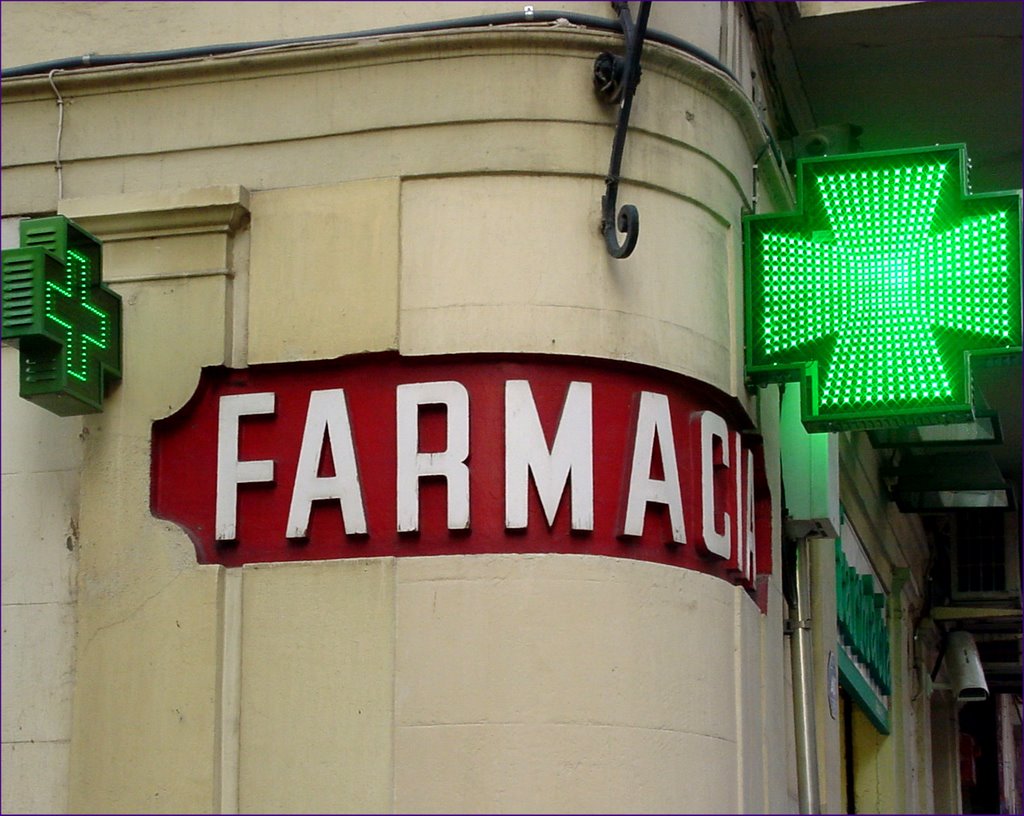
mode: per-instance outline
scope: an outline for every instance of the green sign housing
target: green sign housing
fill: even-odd
[[[121,378],[121,298],[102,283],[102,248],[99,240],[63,216],[21,221],[19,248],[2,251],[2,338],[20,347],[20,395],[60,416],[101,412],[106,380]]]
[[[844,685],[879,730],[886,734],[889,730],[888,706],[881,698],[892,693],[892,685],[889,631],[886,619],[886,600],[883,594],[874,592],[874,576],[859,573],[848,562],[840,540],[835,539],[837,622],[841,644],[839,651],[839,671]]]
[[[971,360],[1021,352],[1021,192],[967,195],[965,146],[957,145],[800,160],[797,172],[797,212],[748,216],[744,220],[746,280],[746,372],[751,383],[802,380],[802,421],[810,432],[966,422],[972,420]]]

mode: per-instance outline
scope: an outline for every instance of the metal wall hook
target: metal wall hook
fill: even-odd
[[[616,216],[617,197],[622,157],[634,93],[640,78],[640,56],[650,14],[651,0],[643,0],[635,25],[627,2],[611,2],[618,16],[624,36],[626,50],[625,57],[618,57],[604,52],[596,58],[594,66],[595,91],[607,102],[621,104],[614,137],[608,174],[605,179],[606,189],[602,199],[601,231],[609,254],[618,259],[628,257],[635,247],[639,236],[639,213],[634,205],[623,205]],[[625,240],[620,245],[617,231],[625,234]]]

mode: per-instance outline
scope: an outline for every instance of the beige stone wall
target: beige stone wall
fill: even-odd
[[[4,212],[29,213],[59,209],[105,240],[105,273],[126,307],[124,378],[99,414],[84,421],[69,802],[75,812],[634,811],[793,810],[780,583],[772,580],[767,617],[741,591],[708,576],[642,562],[563,555],[384,559],[250,566],[236,571],[198,564],[186,533],[149,514],[149,427],[190,398],[202,366],[316,359],[370,350],[425,354],[461,351],[555,352],[636,361],[698,377],[759,410],[741,385],[739,216],[751,197],[751,161],[764,143],[754,109],[739,86],[663,46],[650,46],[619,198],[641,209],[642,239],[629,261],[609,261],[596,230],[615,113],[592,96],[589,65],[614,36],[554,27],[543,31],[468,32],[178,65],[88,71],[54,77],[66,105],[61,147],[63,197],[58,202],[54,177],[55,98],[46,78],[4,83]],[[777,395],[769,390],[761,407],[772,485],[777,485]],[[785,200],[785,181],[766,167],[767,196]]]
[[[763,716],[755,694],[743,704],[738,677],[760,685],[742,666],[742,656],[760,651],[760,617],[740,593],[713,579],[657,565],[587,557],[511,555],[370,560],[244,568],[242,583],[243,624],[240,721],[239,804],[242,811],[282,812],[395,811],[401,812],[556,811],[736,811],[743,801],[753,810],[765,809],[760,733]],[[703,768],[703,774],[680,773],[679,768]],[[716,694],[699,692],[723,681]],[[739,735],[759,740],[743,747]]]
[[[150,421],[177,409],[193,392],[201,365],[223,364],[232,357],[234,271],[245,254],[247,237],[235,234],[247,219],[247,196],[238,188],[212,188],[200,192],[99,198],[87,202],[65,201],[63,211],[104,240],[104,275],[123,299],[124,379],[107,398],[103,413],[84,418],[85,454],[82,470],[75,685],[70,776],[71,811],[206,812],[219,808],[219,753],[222,746],[219,683],[224,661],[223,570],[196,565],[193,545],[177,528],[154,519],[149,511]]]
[[[528,3],[493,0],[428,1],[411,3],[323,2],[235,2],[229,5],[203,2],[94,2],[45,0],[41,2],[8,4],[0,8],[3,68],[90,55],[160,52],[227,43],[270,43],[276,41],[377,31],[485,16],[507,15],[528,21],[527,8],[537,13],[582,15],[612,21],[616,18],[608,3],[591,0]],[[750,92],[753,50],[737,4],[707,3],[665,3],[652,7],[650,29],[679,37],[721,60]],[[22,35],[44,29],[46,37]]]
[[[604,178],[616,108],[599,103],[592,92],[591,69],[596,52],[619,48],[621,37],[576,27],[512,27],[484,31],[469,29],[442,34],[371,41],[357,40],[248,55],[131,68],[109,67],[55,73],[52,86],[45,78],[5,81],[3,163],[5,174],[4,212],[55,210],[58,97],[65,101],[59,160],[63,166],[64,197],[240,184],[254,190],[313,185],[360,178],[440,176],[481,172],[560,174]],[[634,105],[634,135],[622,170],[642,186],[670,190],[732,222],[732,198],[738,190],[749,200],[752,175],[750,149],[759,152],[765,140],[747,89],[675,50],[652,42],[645,46],[644,94],[657,103]],[[779,189],[777,177],[762,161],[762,186]],[[693,162],[665,161],[681,149]],[[736,58],[734,74],[748,76],[740,68],[749,57]],[[690,166],[709,163],[694,179]],[[538,41],[551,56],[537,59]]]
[[[83,565],[71,790],[73,810],[217,809],[251,811],[424,810],[708,810],[763,809],[772,798],[786,754],[764,751],[778,722],[780,683],[764,682],[759,667],[772,664],[780,626],[777,600],[766,619],[743,593],[718,580],[659,565],[573,556],[493,556],[360,561],[249,567],[232,579],[220,568],[195,566],[187,537],[148,516],[148,421],[171,412],[190,395],[200,366],[239,352],[241,333],[277,346],[249,343],[247,357],[268,353],[276,360],[385,348],[395,343],[401,317],[394,255],[371,252],[334,272],[355,286],[360,277],[377,280],[360,302],[367,320],[345,320],[331,312],[330,348],[301,346],[321,339],[294,329],[297,315],[314,313],[323,289],[291,287],[282,299],[283,270],[322,267],[349,237],[319,228],[290,229],[311,200],[361,214],[364,240],[397,247],[396,228],[417,230],[417,219],[398,218],[399,184],[388,179],[300,191],[284,190],[252,194],[220,188],[180,195],[68,201],[64,210],[92,230],[108,231],[109,276],[127,304],[125,379],[100,417],[87,419],[90,436],[83,480]],[[175,256],[198,269],[159,270],[160,223],[170,220],[192,248]],[[246,242],[253,255],[246,268],[233,249]],[[700,767],[699,780],[671,772],[680,767]],[[184,366],[165,358],[175,350],[194,363]]]
[[[591,89],[590,68],[595,51],[613,45],[613,37],[574,30],[563,32],[465,32],[387,43],[372,51],[349,44],[304,52],[229,59],[217,65],[87,71],[53,78],[67,102],[60,143],[64,199],[238,185],[257,191],[316,187],[359,179],[400,178],[403,210],[400,344],[403,351],[518,349],[588,354],[651,363],[707,380],[728,393],[746,398],[740,383],[740,239],[737,218],[752,197],[751,153],[760,151],[764,139],[751,104],[729,80],[662,46],[649,44],[642,88],[650,102],[636,105],[619,200],[640,206],[643,240],[630,260],[613,263],[595,239],[615,109],[598,102]],[[47,80],[12,80],[5,84],[4,207],[42,213],[55,206],[54,142],[50,136],[56,104]],[[353,212],[316,215],[323,227],[345,235],[342,246],[380,247],[354,240],[366,226]],[[525,317],[511,336],[493,335],[495,312],[509,296]],[[762,168],[762,195],[784,201],[784,184],[768,164]],[[263,273],[254,271],[252,320],[261,320]],[[304,350],[281,348],[282,360],[319,354],[307,337]],[[278,342],[253,331],[255,360],[270,359],[261,346]],[[536,37],[543,37],[552,53],[542,59],[536,52]],[[178,251],[166,237],[160,247],[166,259]],[[109,127],[127,116],[133,127]]]
[[[840,723],[838,715],[832,716],[828,698],[828,663],[830,651],[838,661],[838,635],[835,584],[835,545],[833,539],[815,539],[811,547],[811,574],[813,625],[813,650],[812,667],[814,676],[817,754],[820,772],[819,794],[821,798],[822,812],[829,813],[842,812],[844,791],[841,786]]]
[[[922,782],[932,780],[932,750],[943,756],[946,749],[941,742],[927,739],[931,714],[927,699],[928,689],[924,677],[930,667],[921,666],[922,654],[917,647],[914,626],[924,602],[929,554],[928,542],[919,516],[900,513],[890,500],[880,475],[880,453],[873,449],[867,434],[840,434],[841,495],[847,517],[861,539],[869,559],[886,595],[893,687],[889,703],[891,734],[881,736],[863,715],[855,719],[855,739],[859,752],[855,769],[857,806],[869,812],[927,812],[938,803],[938,794],[933,798],[930,785],[922,788]]]
[[[67,781],[71,734],[71,701],[74,684],[75,584],[79,543],[78,510],[82,448],[82,421],[60,419],[18,398],[18,350],[4,345],[1,364],[3,402],[0,448],[2,459],[2,610],[2,775],[0,808],[4,813],[61,812],[67,808]],[[18,246],[17,218],[3,221],[3,247]]]
[[[930,702],[931,714],[930,721],[933,741],[932,770],[934,782],[934,797],[935,813],[960,813],[963,806],[961,779],[959,765],[959,733],[957,704],[947,695],[933,695]]]

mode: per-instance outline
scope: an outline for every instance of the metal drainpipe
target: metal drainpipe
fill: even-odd
[[[817,814],[821,811],[817,754],[813,680],[810,601],[810,555],[809,538],[805,536],[798,540],[796,549],[794,587],[795,602],[790,611],[789,630],[791,641],[792,684],[794,708],[797,760],[798,795],[801,814]]]

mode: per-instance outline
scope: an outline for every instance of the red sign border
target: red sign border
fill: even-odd
[[[302,543],[289,543],[285,558],[250,558],[239,554],[237,545],[216,543],[216,553],[209,553],[210,545],[189,521],[163,507],[160,480],[164,459],[159,441],[163,435],[183,432],[206,401],[230,393],[259,392],[261,382],[330,377],[362,368],[408,372],[405,382],[424,382],[423,372],[452,370],[456,373],[485,367],[530,372],[564,370],[574,379],[626,377],[671,394],[681,394],[723,418],[731,430],[742,433],[745,445],[761,449],[760,439],[740,401],[697,379],[643,364],[579,356],[534,354],[468,354],[404,356],[393,351],[344,356],[330,360],[264,364],[236,370],[222,366],[204,367],[193,395],[175,414],[153,422],[150,503],[153,515],[180,525],[194,543],[199,563],[220,563],[230,568],[248,563],[271,563],[342,558],[501,553],[562,553],[638,559],[692,569],[736,583],[735,570],[698,553],[693,543],[652,548],[625,537],[564,529],[562,536],[551,534],[560,523],[567,529],[566,496],[551,528],[540,538],[532,533],[548,527],[542,515],[538,519],[536,494],[531,497],[531,521],[528,530],[504,530],[501,543],[492,541],[483,549],[469,549],[474,530],[432,533],[398,534],[393,548],[373,543],[374,535],[345,537],[350,551],[335,556],[310,555]],[[764,582],[771,569],[771,500],[762,451],[754,455],[755,527],[758,581],[751,589],[762,607],[766,599]],[[682,491],[699,489],[699,458],[679,450]],[[595,489],[594,508],[604,497]],[[543,423],[550,443],[550,418]],[[266,422],[258,417],[250,417],[245,423]],[[685,420],[673,416],[673,426]],[[625,460],[620,470],[629,470]]]

